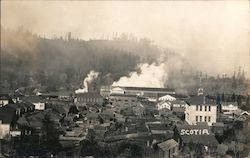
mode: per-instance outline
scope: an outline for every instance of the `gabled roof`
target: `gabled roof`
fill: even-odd
[[[170,140],[165,141],[161,143],[157,144],[159,148],[163,150],[164,151],[168,151],[168,150],[173,148],[177,146],[178,144],[174,139],[170,139]]]
[[[238,106],[238,103],[236,102],[221,102],[221,105],[226,106],[231,106],[229,105],[233,106],[231,105],[235,106]]]
[[[22,100],[23,101],[35,103],[42,102],[44,102],[44,99],[42,97],[36,96],[25,96],[27,97],[23,97]]]
[[[176,100],[176,98],[170,95],[163,95],[165,96],[161,96],[159,99],[159,100],[163,100],[174,101]]]
[[[218,141],[216,140],[215,136],[212,132],[209,126],[207,125],[177,125],[177,131],[183,142],[184,143],[189,143],[200,144],[208,146],[216,146],[218,145]],[[182,135],[182,130],[196,130],[203,131],[205,128],[206,132],[207,130],[209,134],[193,134],[195,133],[188,135],[186,134]]]
[[[181,100],[175,100],[170,102],[173,104],[186,104],[186,102]]]
[[[89,119],[98,119],[99,115],[99,114],[94,112],[90,112],[86,114],[86,117]]]
[[[217,103],[213,100],[208,98],[207,96],[203,95],[200,95],[192,97],[186,101],[189,105],[207,105],[207,104],[211,105],[215,105]]]
[[[13,121],[15,117],[16,109],[15,107],[9,106],[11,104],[8,104],[0,108],[0,121],[1,119],[3,124],[4,123],[11,124]]]
[[[6,96],[0,96],[0,100],[8,100],[10,99]]]

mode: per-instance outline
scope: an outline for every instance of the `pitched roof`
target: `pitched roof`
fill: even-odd
[[[209,126],[207,125],[177,125],[177,128],[176,128],[179,135],[184,143],[189,143],[200,144],[208,146],[216,146],[218,145],[218,141],[216,140],[215,136],[212,132]],[[198,130],[197,134],[181,134],[182,132],[182,130],[187,130],[189,131],[194,130]],[[203,131],[204,130],[208,131],[208,134],[202,134],[199,132]]]
[[[170,140],[165,141],[161,143],[157,144],[159,148],[163,150],[164,151],[168,151],[169,149],[173,149],[172,148],[177,146],[178,144],[174,139],[170,139]]]
[[[0,100],[8,100],[10,99],[6,96],[0,96]]]
[[[15,117],[16,109],[15,107],[9,106],[11,104],[8,104],[0,108],[0,121],[1,119],[3,124],[4,123],[11,124]]]
[[[23,97],[22,100],[23,101],[25,101],[35,103],[40,102],[44,102],[44,99],[38,96],[25,96],[27,97]]]
[[[203,95],[200,95],[192,97],[186,101],[189,105],[206,105],[204,104],[214,105],[216,104],[214,100],[208,98],[207,96]]]

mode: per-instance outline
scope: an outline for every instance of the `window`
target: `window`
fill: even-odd
[[[208,117],[208,122],[212,121],[211,120],[211,117],[209,115]]]
[[[200,116],[200,122],[202,122],[202,116]]]
[[[202,105],[200,105],[200,111],[202,111]]]
[[[209,106],[209,111],[211,111],[211,106]]]
[[[196,122],[198,122],[198,116],[196,116]]]
[[[205,106],[205,111],[207,111],[207,106]]]
[[[207,122],[207,116],[205,116],[204,119],[205,122]]]
[[[198,111],[198,105],[196,105],[196,111]]]

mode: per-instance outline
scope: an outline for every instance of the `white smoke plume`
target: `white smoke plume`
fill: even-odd
[[[137,65],[139,66],[140,72],[132,72],[128,75],[130,76],[125,76],[121,77],[118,81],[113,83],[112,86],[124,86],[143,87],[156,87],[160,88],[165,86],[164,85],[168,77],[166,69],[166,64],[164,63],[159,64],[155,63],[150,64],[146,63],[145,63]]]
[[[98,77],[99,73],[100,72],[96,72],[93,70],[92,69],[84,80],[83,83],[83,88],[80,88],[75,91],[76,94],[81,93],[87,93],[88,91],[88,85],[91,84],[92,81]]]

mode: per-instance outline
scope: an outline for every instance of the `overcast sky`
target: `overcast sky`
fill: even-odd
[[[241,65],[247,72],[249,68],[249,21],[250,13],[248,1],[176,1],[155,2],[151,1],[103,1],[99,2],[95,1],[91,2],[85,1],[47,1],[43,2],[39,1],[1,1],[1,25],[5,27],[14,28],[21,26],[38,34],[52,37],[54,34],[63,36],[67,32],[72,32],[72,35],[83,39],[98,38],[105,34],[111,36],[115,31],[119,34],[124,33],[131,33],[139,37],[146,37],[151,39],[159,46],[173,49],[186,56],[201,69],[212,73],[216,72],[223,73],[231,73]]]

